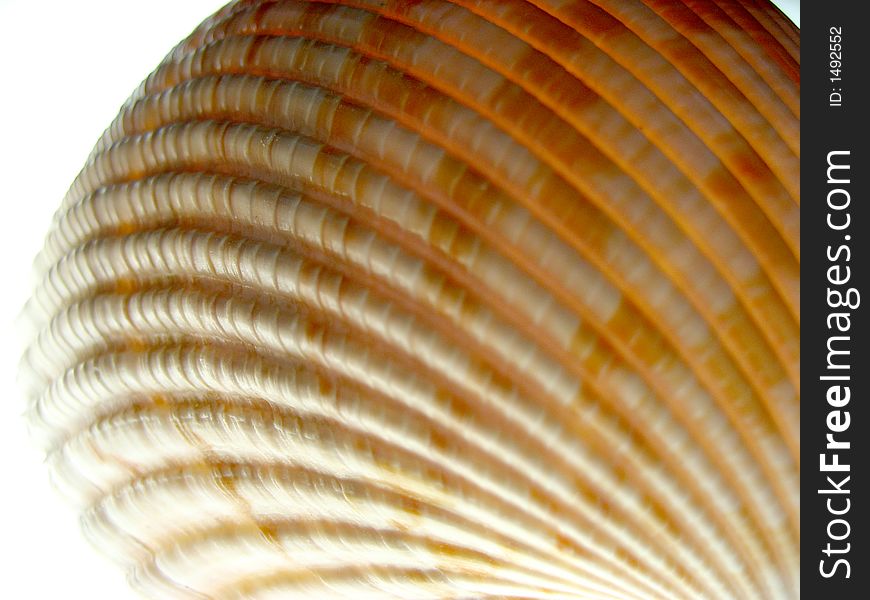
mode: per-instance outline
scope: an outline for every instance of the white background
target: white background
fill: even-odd
[[[51,489],[40,451],[31,444],[21,416],[25,405],[14,382],[21,343],[12,322],[31,292],[31,261],[41,247],[51,216],[100,135],[129,94],[175,44],[185,37],[200,21],[224,4],[223,0],[24,0],[16,1],[0,0],[0,199],[3,217],[0,221],[0,266],[4,282],[0,291],[0,455],[2,466],[0,556],[3,566],[0,596],[11,600],[26,599],[124,599],[137,597],[126,584],[122,572],[93,550],[79,535],[77,517]]]
[[[206,17],[222,5],[222,0],[56,0],[0,0],[0,198],[4,216],[0,224],[0,267],[4,281],[0,294],[0,458],[2,465],[0,552],[4,566],[2,585],[4,597],[36,599],[63,598],[123,599],[133,597],[119,571],[91,549],[79,534],[76,517],[51,491],[41,454],[30,442],[21,416],[24,406],[15,383],[16,365],[23,341],[13,321],[31,292],[30,268],[54,211],[99,136],[128,95],[170,49]],[[781,0],[780,5],[799,25],[799,0]]]

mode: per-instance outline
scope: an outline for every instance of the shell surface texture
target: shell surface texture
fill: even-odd
[[[122,565],[134,587],[153,598],[656,599],[793,599],[799,597],[800,306],[799,33],[765,0],[593,0],[237,1],[221,9],[177,46],[131,96],[99,141],[57,212],[36,265],[39,281],[24,314],[35,332],[22,360],[31,429],[45,447],[53,483],[77,506],[86,537]]]

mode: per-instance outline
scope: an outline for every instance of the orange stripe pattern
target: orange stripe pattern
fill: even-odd
[[[134,586],[153,597],[236,598],[786,599],[799,597],[800,335],[799,32],[766,0],[398,0],[298,1],[237,0],[213,15],[172,51],[122,107],[63,200],[36,265],[39,282],[25,313],[35,333],[22,362],[32,424],[58,488],[81,509],[83,530],[126,569]]]

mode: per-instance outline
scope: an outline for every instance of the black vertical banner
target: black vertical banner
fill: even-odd
[[[866,3],[846,0],[804,2],[802,7],[801,64],[802,328],[802,407],[801,411],[802,467],[801,585],[803,598],[870,599],[870,532],[868,528],[870,465],[870,411],[867,407],[870,390],[869,330],[870,290],[867,286],[870,257],[868,253],[870,172],[867,78],[870,74],[870,38],[865,25]]]

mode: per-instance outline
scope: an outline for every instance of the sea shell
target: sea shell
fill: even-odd
[[[793,26],[765,1],[459,0],[308,2],[240,0],[217,12],[174,50],[123,106],[62,203],[37,264],[40,282],[25,313],[37,332],[23,360],[32,429],[46,445],[53,481],[80,509],[87,537],[126,567],[132,584],[153,597],[272,598],[796,598],[799,594],[799,36]]]

